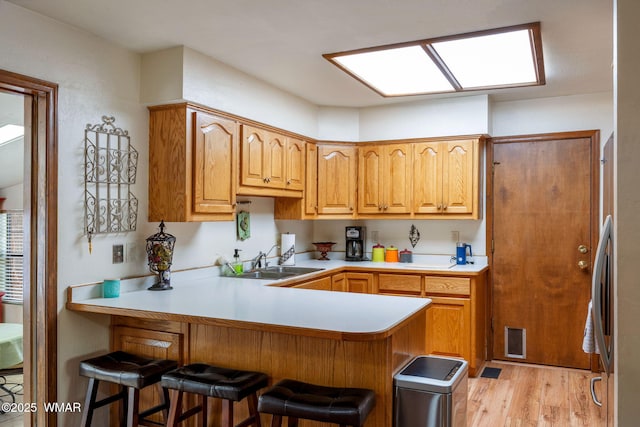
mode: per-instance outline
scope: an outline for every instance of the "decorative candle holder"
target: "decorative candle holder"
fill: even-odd
[[[173,252],[176,239],[173,235],[164,232],[165,225],[162,220],[159,226],[160,231],[146,239],[146,250],[148,258],[148,264],[151,271],[158,274],[158,282],[147,289],[151,290],[168,290],[172,289],[170,282],[170,269],[172,262]]]
[[[327,257],[327,253],[331,251],[332,247],[332,246],[336,244],[335,242],[313,242],[313,243],[316,247],[317,250],[321,253],[321,257],[317,259],[320,260],[331,260]]]

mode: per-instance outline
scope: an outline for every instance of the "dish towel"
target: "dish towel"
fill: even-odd
[[[592,301],[589,301],[588,307],[588,311],[585,324],[583,341],[582,348],[585,353],[594,353],[599,354],[599,349],[597,344],[595,341],[593,320],[592,317]]]

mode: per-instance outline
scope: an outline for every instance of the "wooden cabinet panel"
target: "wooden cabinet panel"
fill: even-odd
[[[428,294],[439,294],[462,295],[470,296],[470,278],[454,277],[425,277],[425,292]]]
[[[353,146],[318,145],[318,215],[334,215],[340,217],[354,217],[356,203],[356,190],[357,148]]]
[[[420,275],[394,274],[384,274],[380,273],[377,278],[378,288],[378,293],[385,294],[410,295],[420,296],[422,292],[422,279]]]
[[[316,143],[304,143],[304,176],[303,185],[304,191],[301,199],[286,197],[279,197],[275,199],[274,206],[274,218],[277,219],[301,220],[306,219],[315,219],[318,211],[318,200],[317,196],[318,182],[317,165],[318,153]],[[297,164],[297,160],[291,162]],[[292,183],[295,183],[295,179],[292,179]],[[296,153],[292,150],[291,155]]]
[[[472,213],[474,208],[474,183],[477,189],[478,179],[474,177],[474,172],[478,167],[476,157],[474,154],[474,141],[468,140],[464,141],[447,142],[442,164],[442,173],[443,177],[442,186],[442,195],[443,211],[448,214],[465,214]]]
[[[194,150],[194,174],[193,211],[200,213],[222,213],[233,214],[235,210],[236,196],[235,192],[236,154],[237,122],[201,112],[193,112],[195,125],[194,132],[195,137]]]
[[[124,351],[141,356],[162,359],[168,359],[177,361],[179,366],[185,364],[185,343],[183,334],[168,332],[162,332],[155,330],[141,329],[125,326],[112,326],[112,349]],[[161,402],[160,387],[146,387],[140,391],[140,407],[141,411],[157,405]],[[154,414],[150,419],[154,421],[162,423],[164,418],[159,414]],[[113,421],[117,419],[116,407],[113,407],[111,413]]]
[[[345,292],[347,291],[347,286],[346,277],[345,273],[340,273],[332,276],[332,291]]]
[[[414,187],[414,213],[425,214],[439,214],[441,210],[442,192],[442,180],[441,167],[439,163],[441,156],[439,143],[435,142],[414,143],[414,175],[413,179]]]
[[[427,311],[426,346],[427,353],[451,356],[463,358],[469,362],[471,358],[470,344],[471,318],[470,300],[465,298],[431,297],[432,302]]]
[[[310,289],[319,290],[328,290],[328,291],[332,290],[332,277],[324,277],[317,279],[308,281],[302,284],[294,286],[296,288]]]
[[[235,206],[238,137],[238,124],[233,120],[222,117],[188,104],[176,104],[167,106],[150,107],[149,138],[149,221],[158,222],[162,220],[174,222],[195,221],[234,220]]]
[[[305,182],[305,169],[306,157],[305,142],[301,140],[289,137],[287,139],[285,161],[286,159],[286,175],[285,188],[289,190],[295,190],[300,191],[304,190]]]
[[[413,147],[414,163],[414,197],[413,208],[415,214],[441,215],[462,218],[478,219],[480,214],[479,196],[480,168],[479,158],[480,144],[479,139],[438,142],[431,141],[414,143]]]
[[[345,273],[346,289],[347,292],[364,293],[372,293],[373,289],[373,273]]]
[[[240,184],[239,193],[245,195],[272,196],[287,196],[290,190],[294,197],[300,198],[304,189],[305,173],[305,142],[299,139],[287,137],[279,133],[265,129],[243,124],[241,128],[242,134]]]
[[[412,174],[411,150],[409,144],[391,144],[387,145],[370,145],[359,147],[358,162],[358,214],[402,214],[411,212]]]

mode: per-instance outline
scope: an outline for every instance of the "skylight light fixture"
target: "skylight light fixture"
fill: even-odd
[[[0,146],[7,144],[23,136],[24,134],[24,127],[17,125],[8,124],[0,127]]]
[[[511,87],[541,85],[545,84],[540,31],[540,22],[456,35],[323,55],[328,60],[381,95],[387,97]]]

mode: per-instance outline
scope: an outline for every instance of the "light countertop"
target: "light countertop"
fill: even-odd
[[[286,280],[262,280],[221,277],[217,266],[173,273],[171,283],[174,290],[153,292],[145,289],[155,281],[154,277],[123,280],[119,298],[101,298],[101,283],[71,286],[68,290],[67,307],[72,310],[154,319],[174,320],[186,322],[226,324],[248,328],[268,327],[272,329],[297,330],[317,334],[320,330],[334,337],[336,333],[346,338],[383,336],[403,322],[425,308],[432,301],[427,298],[419,298],[314,290],[280,287]],[[446,256],[416,259],[414,263],[348,262],[338,258],[327,261],[298,258],[295,266],[323,268],[321,271],[295,277],[296,281],[313,278],[346,268],[368,269],[396,271],[401,270],[450,274],[474,274],[486,269],[486,258],[481,257],[473,264],[462,266],[452,265]]]

